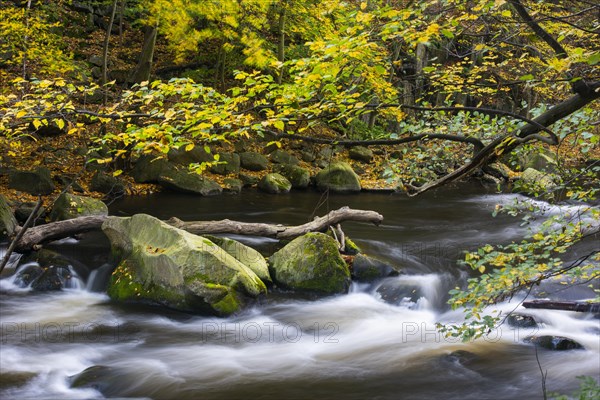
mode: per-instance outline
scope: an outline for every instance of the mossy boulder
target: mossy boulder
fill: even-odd
[[[240,159],[240,164],[242,168],[253,171],[261,171],[267,169],[268,165],[268,159],[262,155],[256,152],[244,152],[239,155]]]
[[[249,268],[264,282],[272,282],[269,272],[267,261],[259,252],[240,242],[229,238],[209,235],[205,235],[205,237],[217,245],[227,253]]]
[[[352,265],[352,275],[354,279],[358,281],[369,282],[378,279],[398,274],[396,270],[389,264],[375,258],[363,254],[359,254],[354,257]]]
[[[240,156],[236,153],[220,153],[219,156],[218,164],[214,165],[210,167],[210,171],[216,174],[223,175],[233,174],[237,174],[240,170]]]
[[[288,179],[294,189],[304,189],[308,187],[310,183],[310,175],[309,171],[297,165],[289,164],[285,164],[279,168],[279,173]]]
[[[17,221],[24,224],[35,209],[37,203],[31,202],[27,202],[18,206],[15,211],[14,215]],[[38,220],[43,218],[46,212],[45,208],[42,205],[35,216],[34,224],[31,225],[37,225],[35,222]]]
[[[295,165],[299,164],[299,160],[293,155],[283,150],[279,149],[277,149],[270,154],[270,159],[273,163],[282,164],[290,164]]]
[[[552,192],[557,186],[554,175],[536,170],[532,168],[527,168],[521,175],[519,180],[515,185],[515,191],[524,192],[529,194],[544,193]]]
[[[204,196],[210,196],[222,194],[222,189],[220,185],[212,180],[204,177],[194,172],[188,171],[187,169],[172,166],[164,169],[158,178],[158,183],[162,186],[169,189],[180,192],[198,194]]]
[[[50,219],[53,221],[58,221],[71,219],[84,216],[99,216],[108,215],[108,207],[100,200],[89,197],[75,195],[68,193],[63,193],[57,199],[52,208],[50,215]]]
[[[372,162],[371,161],[374,155],[372,150],[368,149],[367,147],[361,146],[355,146],[349,149],[349,156],[351,159],[366,163]]]
[[[136,162],[132,170],[132,176],[137,183],[153,183],[158,182],[159,177],[165,169],[170,166],[169,162],[166,158],[153,155],[142,155]]]
[[[153,217],[143,214],[137,214],[128,218],[110,217],[104,222],[102,229],[109,239],[113,253],[121,259],[111,277],[108,289],[109,296],[116,301],[147,303],[189,312],[229,315],[241,309],[248,297],[255,297],[267,291],[265,285],[253,271],[207,238],[195,235],[173,227]]]
[[[350,165],[344,162],[335,162],[330,164],[316,175],[316,184],[318,189],[323,191],[328,190],[335,192],[345,193],[358,192],[361,190],[361,186],[359,178]]]
[[[269,193],[274,194],[287,193],[291,190],[292,186],[291,182],[286,178],[282,175],[278,173],[271,173],[264,176],[258,183],[258,188],[263,191]]]
[[[273,280],[279,285],[296,290],[313,292],[325,294],[347,293],[350,283],[350,270],[340,255],[336,241],[328,235],[321,233],[309,233],[295,239],[270,257],[270,270]]]
[[[192,163],[196,163],[209,162],[214,161],[214,157],[212,153],[207,152],[202,146],[196,146],[187,152],[184,147],[170,149],[167,155],[169,161],[174,164],[182,165],[186,166]]]
[[[124,194],[126,190],[124,185],[122,181],[118,178],[98,170],[92,178],[90,184],[90,190],[99,192],[105,194],[115,196],[119,196]]]
[[[50,194],[54,191],[55,187],[51,177],[50,171],[44,167],[40,167],[32,171],[20,171],[16,170],[11,172],[9,175],[9,187],[14,189],[34,195],[46,195]]]
[[[225,178],[223,181],[224,186],[224,191],[227,193],[233,194],[237,194],[241,193],[243,187],[243,183],[240,179],[232,178]]]
[[[0,196],[0,241],[9,237],[13,234],[16,228],[17,222],[11,208],[5,198],[1,193]]]

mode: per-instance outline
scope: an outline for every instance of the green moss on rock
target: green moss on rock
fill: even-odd
[[[271,274],[275,282],[283,286],[298,290],[317,292],[328,294],[343,293],[347,292],[350,282],[350,272],[338,250],[336,241],[324,233],[309,233],[291,241],[290,243],[270,257]]]

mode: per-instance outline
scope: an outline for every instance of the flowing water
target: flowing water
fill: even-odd
[[[103,291],[112,267],[108,242],[99,232],[61,241],[48,246],[87,268],[75,270],[69,288],[59,292],[36,293],[15,284],[14,275],[0,279],[1,342],[0,363],[0,399],[91,399],[114,398],[186,399],[303,399],[307,398],[362,399],[542,399],[540,368],[547,373],[547,391],[573,392],[579,385],[576,375],[600,375],[600,322],[595,316],[569,312],[521,309],[517,298],[498,306],[508,312],[516,308],[542,322],[538,328],[512,328],[505,324],[487,338],[466,344],[445,337],[436,330],[436,322],[460,321],[462,312],[447,309],[448,290],[463,283],[472,273],[456,264],[464,249],[473,249],[485,243],[504,243],[522,238],[526,231],[516,219],[507,216],[491,217],[495,204],[515,201],[516,195],[485,194],[480,188],[463,187],[438,191],[416,198],[385,194],[323,197],[311,192],[274,196],[251,192],[242,195],[207,198],[168,194],[125,199],[111,206],[112,215],[147,213],[165,219],[175,215],[184,220],[236,219],[251,222],[298,224],[343,205],[378,211],[386,217],[380,227],[358,223],[345,223],[344,230],[366,253],[402,267],[404,274],[373,283],[354,283],[348,294],[315,300],[283,292],[274,292],[237,316],[226,318],[204,317],[139,306],[125,306],[111,303]],[[584,350],[556,351],[538,349],[522,340],[530,334],[568,336],[584,346]],[[96,369],[98,388],[72,389],[68,378],[94,365]],[[277,241],[260,238],[238,238],[268,254],[276,249]],[[386,303],[377,289],[383,284],[400,291],[396,301]],[[571,295],[583,299],[591,294],[581,287]],[[547,213],[566,212],[555,208]]]

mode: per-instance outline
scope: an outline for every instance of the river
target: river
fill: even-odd
[[[0,280],[1,341],[0,366],[0,399],[101,399],[105,398],[152,399],[291,399],[321,398],[338,399],[542,399],[540,368],[547,373],[546,385],[549,392],[571,393],[579,387],[578,375],[600,376],[600,320],[590,315],[560,311],[516,309],[541,321],[539,328],[513,328],[504,324],[488,338],[464,344],[436,332],[436,322],[460,321],[462,313],[447,308],[448,290],[465,282],[473,273],[456,264],[463,251],[487,243],[505,243],[522,238],[526,231],[518,219],[504,215],[493,218],[491,214],[496,204],[525,199],[517,195],[488,193],[476,185],[444,188],[416,198],[380,193],[325,197],[312,191],[273,196],[250,191],[241,196],[195,197],[167,193],[119,200],[110,206],[113,216],[146,213],[165,219],[175,215],[184,220],[236,219],[251,222],[298,224],[344,205],[381,212],[385,219],[380,227],[358,223],[344,223],[344,231],[368,254],[401,266],[405,273],[371,284],[353,284],[348,294],[315,300],[283,292],[274,292],[240,314],[229,318],[202,317],[146,307],[113,304],[103,291],[111,267],[108,242],[100,233],[90,233],[80,238],[60,241],[47,246],[86,266],[64,291],[36,293],[16,285],[11,275]],[[584,350],[556,351],[538,349],[522,340],[530,334],[568,336],[584,346]],[[69,377],[95,365],[101,382],[99,388],[70,389]],[[265,238],[238,238],[268,254],[278,243]],[[385,302],[377,290],[382,284],[397,288],[407,295]],[[498,306],[508,312],[518,306],[520,298]],[[586,289],[578,289],[574,296],[588,296]]]

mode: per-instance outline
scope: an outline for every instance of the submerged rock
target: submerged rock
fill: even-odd
[[[376,290],[380,295],[382,300],[389,304],[396,305],[404,305],[408,306],[416,304],[421,297],[423,297],[423,292],[420,287],[412,283],[395,279],[386,279]]]
[[[183,311],[228,315],[240,310],[247,296],[254,297],[266,292],[266,287],[257,275],[247,266],[243,264],[207,238],[195,235],[173,227],[149,215],[138,214],[127,218],[110,217],[104,222],[102,229],[109,238],[113,252],[120,257],[120,262],[111,277],[108,293],[111,298],[118,301],[147,303],[165,306]]]
[[[362,254],[356,255],[352,264],[352,275],[355,280],[360,281],[367,282],[397,274],[396,270],[388,264],[375,258]]]
[[[551,350],[556,350],[560,351],[564,350],[585,349],[582,345],[572,339],[560,336],[555,336],[545,335],[543,336],[531,336],[526,338],[524,342],[532,343],[544,348]]]
[[[280,285],[293,289],[330,294],[343,293],[347,292],[350,284],[350,273],[348,267],[339,253],[336,241],[328,235],[321,233],[309,233],[295,239],[270,257],[270,269],[273,280]]]
[[[507,321],[508,325],[512,327],[519,328],[534,328],[539,327],[534,317],[527,315],[513,313],[507,317]]]
[[[75,195],[68,193],[63,193],[56,201],[53,206],[50,215],[50,219],[53,221],[58,221],[71,219],[84,216],[103,216],[108,215],[108,207],[100,200],[89,197]]]
[[[359,178],[350,165],[344,162],[335,162],[319,172],[316,176],[316,184],[318,189],[322,191],[329,190],[335,192],[347,193],[352,192],[358,192],[361,190],[361,186]]]

